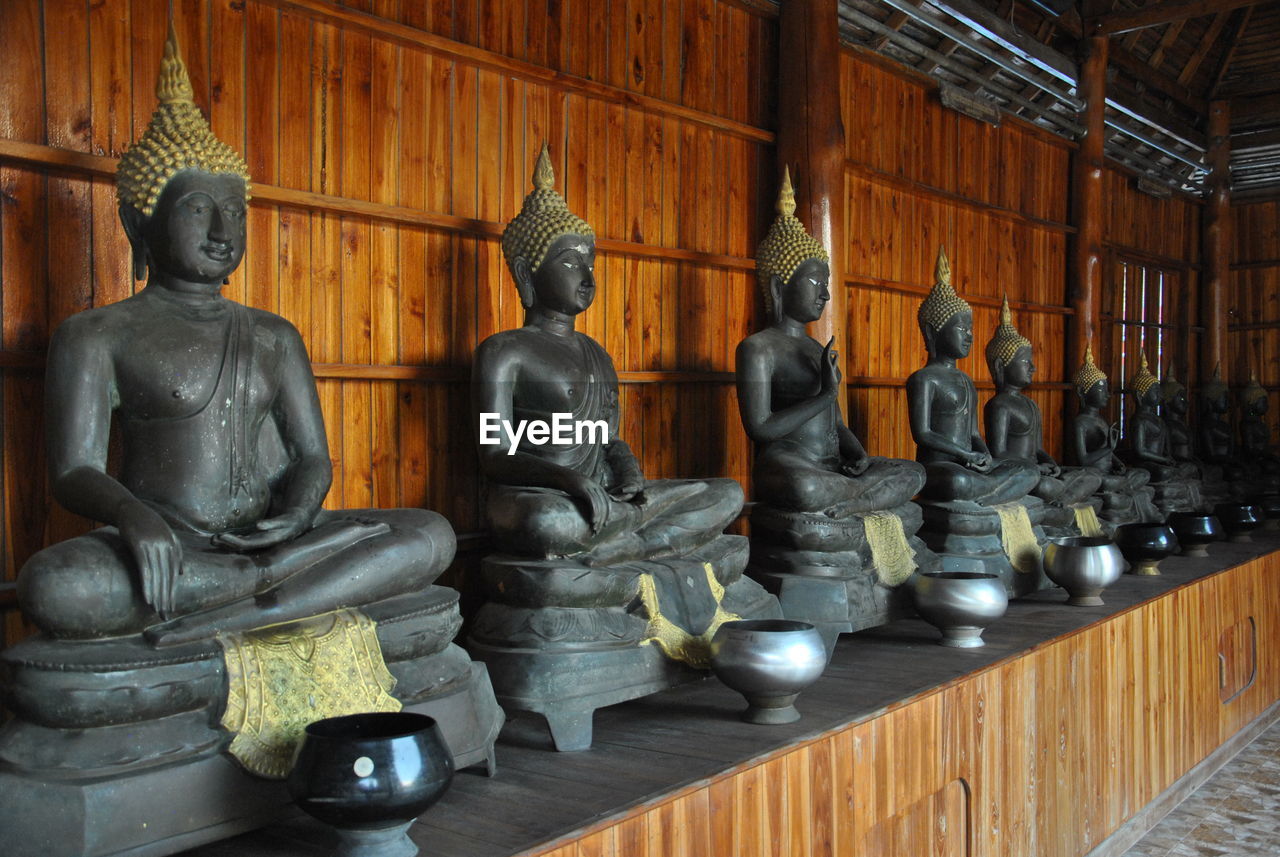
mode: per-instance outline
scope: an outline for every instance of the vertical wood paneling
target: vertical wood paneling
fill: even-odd
[[[1266,597],[1280,568],[1280,557],[1269,555],[1205,579],[910,700],[871,719],[841,727],[586,830],[577,842],[534,854],[692,857],[715,853],[747,857],[813,857],[829,855],[996,857],[1051,854],[1060,857],[1086,854],[1230,737],[1260,715],[1280,697],[1280,601]],[[1249,673],[1244,640],[1246,626],[1257,627],[1257,658],[1254,682],[1225,704],[1219,693],[1218,651],[1230,648],[1228,672]]]

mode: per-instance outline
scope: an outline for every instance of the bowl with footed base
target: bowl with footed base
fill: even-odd
[[[1050,580],[1068,592],[1067,604],[1074,606],[1102,606],[1101,592],[1118,580],[1124,569],[1123,556],[1114,542],[1105,535],[1051,538],[1044,552],[1044,571]]]
[[[1172,527],[1162,523],[1132,523],[1119,526],[1115,531],[1115,541],[1124,557],[1130,564],[1130,573],[1142,576],[1152,576],[1159,575],[1158,565],[1165,558],[1177,553],[1179,549],[1178,539]]]
[[[981,635],[987,627],[1005,614],[1008,606],[1008,597],[1004,584],[997,574],[974,571],[948,570],[918,575],[914,585],[915,603],[917,611],[923,619],[938,628],[941,633],[940,645],[957,648],[973,648],[985,645]]]
[[[411,857],[419,851],[406,832],[415,819],[446,792],[454,771],[454,761],[433,717],[409,712],[379,712],[328,718],[308,725],[285,785],[299,808],[337,830],[339,843],[333,857]]]
[[[747,722],[766,725],[791,723],[801,716],[794,705],[799,693],[819,678],[827,664],[828,655],[821,635],[813,624],[796,620],[776,619],[726,621],[716,632],[710,645],[712,670],[723,683],[744,696],[749,706],[740,715]]]
[[[1191,557],[1208,557],[1208,545],[1222,539],[1225,533],[1221,522],[1214,515],[1195,512],[1180,512],[1169,515],[1168,523],[1173,527],[1181,548],[1180,555]]]

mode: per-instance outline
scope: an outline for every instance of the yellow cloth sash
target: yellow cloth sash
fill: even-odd
[[[1082,536],[1100,536],[1104,535],[1094,507],[1086,502],[1071,506],[1074,513],[1075,524]]]
[[[1002,547],[1015,571],[1021,573],[1032,573],[1038,569],[1041,561],[1041,551],[1035,537],[1026,507],[1020,501],[994,506],[1000,518]]]
[[[284,779],[292,765],[294,753],[307,725],[323,718],[356,713],[401,710],[401,703],[389,694],[396,682],[385,665],[376,633],[376,623],[357,610],[347,609],[248,632],[218,635],[223,650],[229,685],[228,698],[221,725],[235,735],[228,751],[247,771],[269,779]]]
[[[916,569],[915,554],[908,541],[900,517],[890,512],[872,512],[861,515],[872,558],[880,583],[889,587],[896,586],[907,580]]]
[[[667,657],[703,669],[710,668],[710,643],[719,627],[726,622],[741,619],[739,615],[726,611],[721,603],[726,591],[716,578],[711,563],[703,563],[707,583],[715,603],[715,613],[706,629],[701,634],[695,634],[679,626],[661,612],[657,583],[652,573],[642,574],[639,583],[639,595],[649,617],[645,638],[638,645],[656,643]]]

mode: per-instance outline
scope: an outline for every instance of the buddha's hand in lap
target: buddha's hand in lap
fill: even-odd
[[[618,501],[625,502],[630,502],[638,506],[643,506],[646,501],[644,493],[644,480],[640,478],[629,478],[609,491],[609,496]]]
[[[989,454],[974,451],[970,451],[964,455],[963,463],[969,469],[979,473],[987,473],[993,468]]]
[[[1044,462],[1039,465],[1039,472],[1044,475],[1056,478],[1060,476],[1061,472],[1061,468],[1055,463]]]
[[[584,475],[573,472],[561,489],[571,496],[586,502],[588,509],[588,519],[593,533],[599,533],[607,524],[610,513],[611,496],[604,486]]]
[[[182,567],[183,554],[181,546],[171,528],[156,512],[140,502],[122,504],[117,517],[117,526],[121,537],[128,546],[138,566],[143,598],[150,605],[164,618],[168,618],[174,608],[174,582]]]
[[[870,456],[865,456],[860,459],[854,460],[846,460],[841,466],[841,471],[845,476],[852,477],[856,477],[861,475],[867,471],[871,464],[871,460]]]
[[[309,530],[315,517],[313,512],[300,508],[293,508],[278,516],[261,520],[256,525],[257,532],[247,533],[225,533],[214,535],[211,540],[215,546],[224,547],[241,552],[257,551],[283,544],[296,538]]]

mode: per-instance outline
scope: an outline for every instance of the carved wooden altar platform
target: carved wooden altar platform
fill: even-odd
[[[1280,537],[1264,533],[1251,544],[1213,546],[1209,559],[1166,559],[1157,578],[1127,576],[1105,594],[1106,607],[1066,608],[1060,589],[1016,600],[1003,621],[988,630],[983,650],[946,649],[933,644],[937,632],[917,619],[842,638],[827,674],[800,698],[801,722],[783,727],[756,727],[737,721],[742,699],[713,679],[598,712],[594,747],[582,753],[553,753],[537,718],[514,721],[499,746],[496,779],[463,772],[443,801],[415,825],[413,835],[426,857],[494,857],[512,855],[682,857],[776,855],[1053,855],[1118,854],[1158,807],[1280,710]],[[332,840],[317,824],[302,819],[189,852],[192,857],[327,854]]]

